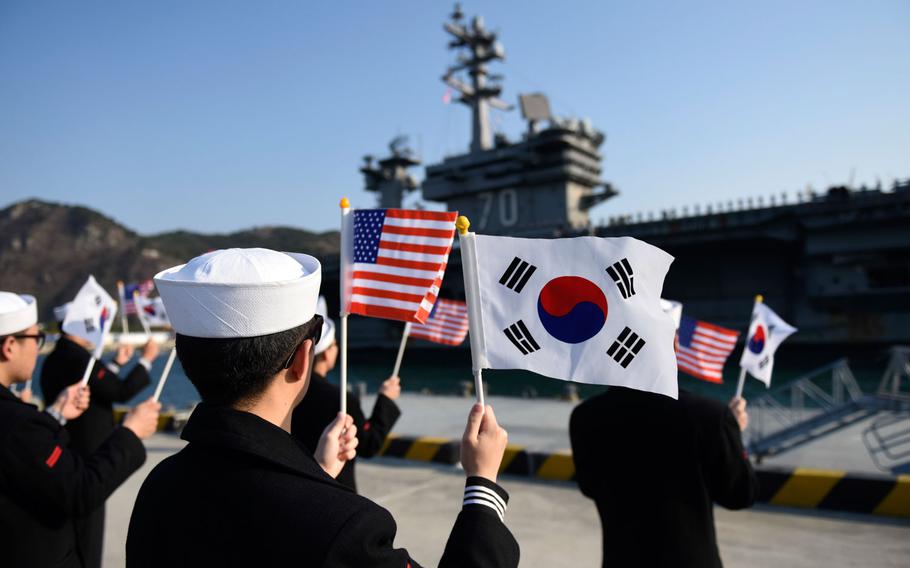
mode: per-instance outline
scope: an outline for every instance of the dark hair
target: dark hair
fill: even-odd
[[[201,338],[177,334],[176,339],[177,354],[188,378],[198,391],[204,402],[221,405],[233,405],[239,402],[255,402],[268,386],[270,380],[283,369],[285,363],[296,348],[306,339],[312,337],[321,321],[311,320],[299,326],[282,332],[248,338]]]

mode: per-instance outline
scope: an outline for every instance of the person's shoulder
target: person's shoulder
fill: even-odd
[[[15,439],[28,440],[50,437],[60,437],[63,429],[56,420],[47,413],[39,410],[34,405],[13,401],[2,400],[0,404],[0,439],[3,446]]]
[[[705,413],[713,415],[722,415],[728,406],[718,400],[690,392],[681,390],[679,393],[679,402],[688,410],[701,413]]]
[[[42,367],[42,379],[49,374],[53,376],[47,378],[55,379],[61,370],[60,367],[65,368],[71,366],[85,365],[91,356],[85,349],[65,337],[61,337],[47,356]]]
[[[579,427],[589,425],[593,422],[599,422],[604,414],[604,410],[611,405],[611,397],[609,391],[589,397],[584,400],[573,409],[570,416],[570,429]]]
[[[314,376],[311,380],[305,399],[310,396],[319,397],[333,397],[337,398],[340,392],[340,387],[328,381],[328,379]]]
[[[10,424],[22,422],[28,422],[49,427],[58,425],[57,421],[47,413],[41,411],[34,405],[29,403],[25,403],[17,399],[8,399],[5,397],[0,400],[0,419],[3,423]]]
[[[679,401],[685,413],[696,423],[708,426],[712,426],[720,424],[726,412],[728,412],[728,407],[722,402],[711,398],[686,391],[680,391],[679,396]]]
[[[186,448],[184,448],[174,454],[167,457],[154,466],[146,477],[141,486],[141,491],[146,492],[154,491],[159,488],[172,484],[175,480],[179,480],[184,477],[189,468],[186,462],[185,452]]]

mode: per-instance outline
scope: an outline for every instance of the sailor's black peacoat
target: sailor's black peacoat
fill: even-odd
[[[74,534],[74,519],[97,509],[115,489],[144,463],[146,454],[143,443],[127,428],[116,428],[90,457],[83,458],[68,447],[69,436],[66,431],[53,417],[20,400],[5,387],[0,386],[0,565],[19,568],[84,567],[84,559]]]
[[[127,566],[132,568],[212,566],[396,568],[419,567],[404,549],[394,547],[396,524],[388,511],[328,477],[302,443],[277,426],[253,414],[203,403],[196,407],[182,434],[190,444],[157,466],[143,484],[134,507],[127,540]],[[454,525],[440,566],[454,568],[517,567],[519,547],[496,510],[483,504],[465,504]],[[469,477],[468,484],[494,492],[505,502],[507,494],[493,482]]]
[[[91,455],[110,434],[115,427],[113,403],[126,403],[150,383],[149,373],[143,365],[137,363],[123,379],[118,375],[119,368],[96,360],[87,385],[91,388],[91,402],[89,408],[79,417],[66,423],[66,428],[70,435],[70,448],[84,457]],[[63,389],[81,380],[91,356],[87,350],[69,339],[64,334],[44,362],[41,373],[41,387],[46,400],[51,403]],[[100,568],[102,563],[105,510],[103,502],[98,508],[76,520],[76,533],[80,548],[83,552],[86,568]]]
[[[619,387],[610,387],[606,393],[588,399],[573,411],[570,422],[570,434],[578,484],[582,492],[595,502],[602,521],[603,567],[626,567],[721,568],[721,563],[716,540],[713,513],[715,503],[731,510],[752,506],[757,493],[757,479],[742,446],[740,429],[729,408],[722,403],[683,391],[676,400],[660,395]]]

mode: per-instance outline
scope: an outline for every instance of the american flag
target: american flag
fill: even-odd
[[[679,327],[676,346],[678,369],[697,378],[714,383],[723,383],[722,373],[725,362],[735,346],[739,332],[709,323],[682,316]]]
[[[122,301],[125,314],[137,314],[137,309],[133,299],[134,293],[138,293],[143,298],[148,296],[154,289],[154,281],[150,279],[135,283],[124,284]]]
[[[464,341],[469,329],[467,304],[461,301],[442,299],[438,299],[425,324],[413,324],[410,329],[409,336],[443,344],[458,346]]]
[[[453,241],[457,212],[442,212],[396,209],[373,209],[369,210],[355,210],[345,216],[345,222],[353,225],[343,229],[343,234],[350,235],[350,244],[344,244],[342,258],[344,269],[350,280],[350,291],[347,299],[347,312],[369,316],[411,322],[424,323],[432,310],[438,294]]]

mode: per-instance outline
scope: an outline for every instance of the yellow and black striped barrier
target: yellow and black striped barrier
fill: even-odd
[[[173,432],[181,429],[185,420],[181,413],[174,411],[162,411],[159,416],[157,430],[162,431]],[[129,407],[115,407],[113,410],[115,423],[119,424],[123,419],[125,415],[129,411]]]
[[[910,517],[910,475],[894,476],[854,474],[843,471],[803,468],[787,469],[763,468],[756,471],[759,481],[758,501],[776,505],[844,511],[901,517]]]
[[[760,486],[757,501],[774,505],[843,511],[910,518],[910,474],[897,476],[853,474],[841,471],[800,468],[790,469],[762,468],[756,471]],[[499,473],[549,480],[572,481],[576,478],[574,463],[570,452],[541,453],[529,451],[522,446],[508,445]],[[459,460],[459,441],[450,439],[426,437],[417,438],[390,436],[380,452],[383,456],[439,463],[456,464]]]

